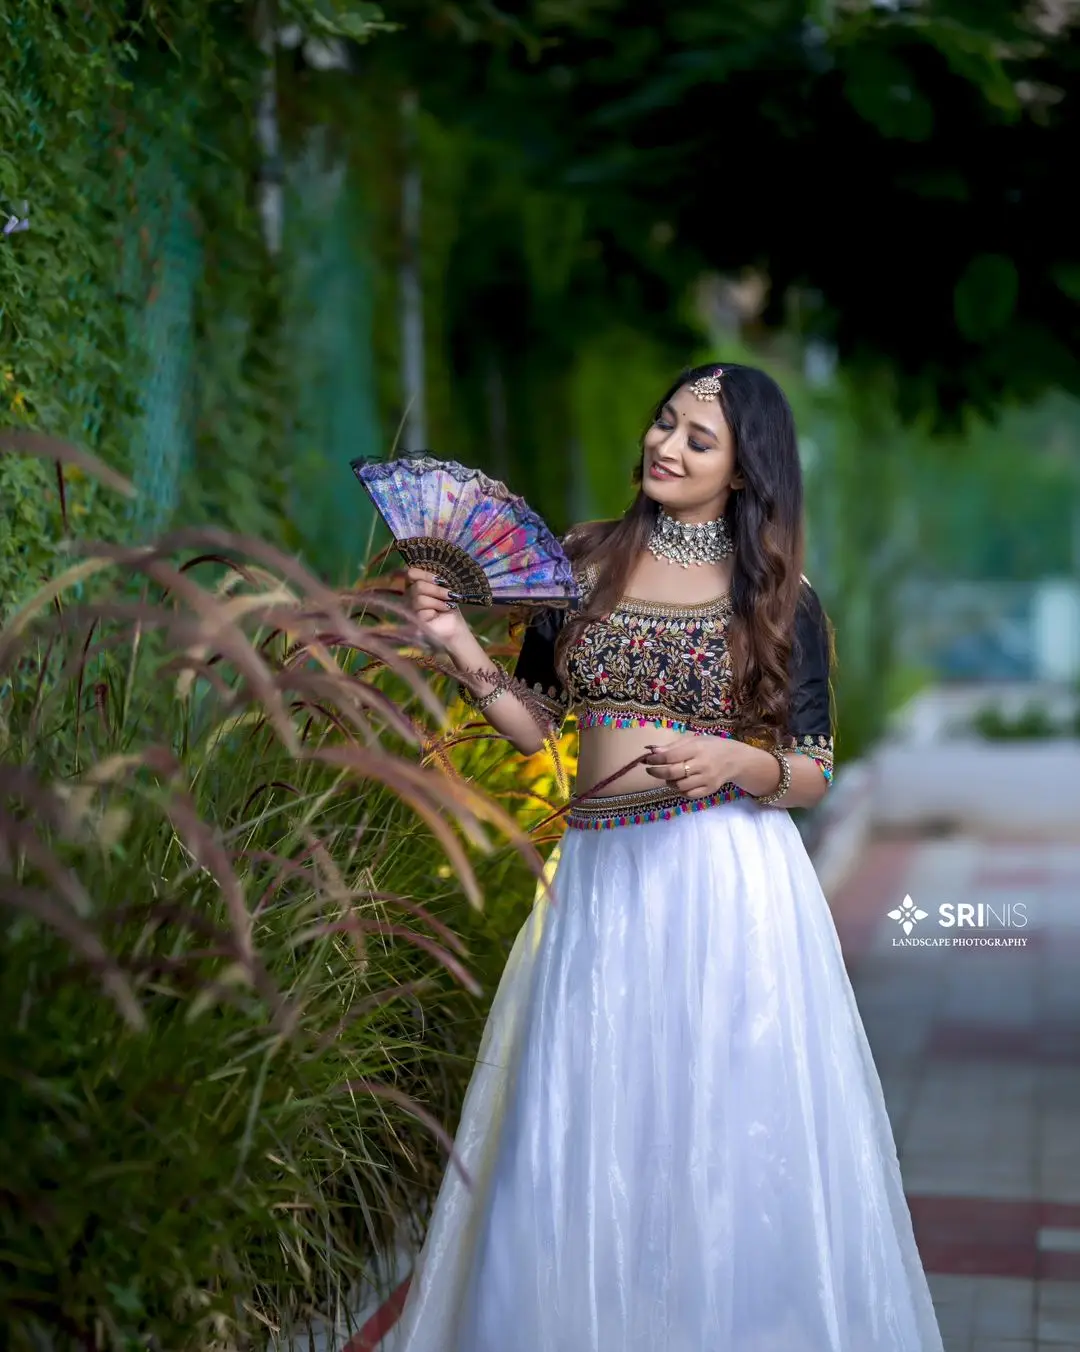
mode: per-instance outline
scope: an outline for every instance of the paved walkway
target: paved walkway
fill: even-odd
[[[830,901],[861,1010],[884,1086],[921,1253],[928,1273],[948,1352],[1080,1352],[1080,844],[960,837],[935,840],[882,840],[868,846],[855,873]],[[906,937],[900,922],[888,917],[909,896],[925,914]],[[968,903],[971,925],[942,927],[938,907]],[[906,941],[931,937],[998,942],[927,947],[902,946]]]

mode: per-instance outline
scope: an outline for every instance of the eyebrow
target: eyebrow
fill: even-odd
[[[689,426],[717,440],[717,433],[707,426],[696,422],[691,422]],[[672,405],[669,403],[664,405],[664,411],[669,413],[677,417],[677,412]]]

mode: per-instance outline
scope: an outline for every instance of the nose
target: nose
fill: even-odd
[[[661,435],[655,444],[657,453],[677,453],[679,440],[681,433],[681,427],[677,424],[669,429],[660,429]]]
[[[682,431],[676,427],[665,433],[655,448],[654,454],[657,461],[661,463],[673,465],[677,463],[681,449],[679,439]]]

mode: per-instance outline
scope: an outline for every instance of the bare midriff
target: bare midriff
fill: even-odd
[[[649,754],[647,743],[663,748],[675,744],[685,744],[689,759],[702,734],[650,725],[623,728],[605,727],[584,728],[580,731],[577,777],[574,792],[578,795],[595,792],[596,796],[615,795],[668,787],[676,793],[677,787],[650,773],[645,765],[638,763],[609,783],[603,782],[629,764]]]

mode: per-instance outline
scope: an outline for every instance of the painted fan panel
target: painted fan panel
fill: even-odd
[[[353,460],[354,472],[393,535],[396,547],[409,564],[441,574],[454,589],[474,604],[577,605],[578,587],[565,552],[541,518],[502,483],[452,461],[440,461],[426,454],[389,461]]]

